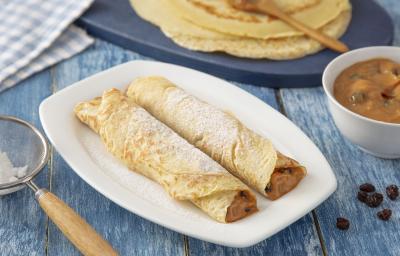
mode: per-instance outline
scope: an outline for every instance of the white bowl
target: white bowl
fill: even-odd
[[[351,111],[340,104],[333,96],[333,86],[336,78],[346,68],[358,62],[380,57],[387,58],[400,63],[400,47],[382,46],[376,47],[368,47],[354,50],[339,56],[329,63],[324,71],[322,80],[324,90],[328,97],[328,105],[336,125],[344,136],[363,150],[378,157],[390,159],[400,158],[400,124],[389,123],[375,120],[362,116]]]

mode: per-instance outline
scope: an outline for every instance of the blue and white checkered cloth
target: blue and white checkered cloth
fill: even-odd
[[[23,79],[56,63],[72,56],[88,47],[94,41],[85,33],[86,32],[70,24],[76,19],[89,7],[93,0],[0,0],[0,92],[11,87]]]

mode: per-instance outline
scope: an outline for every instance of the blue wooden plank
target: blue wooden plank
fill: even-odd
[[[300,256],[305,255],[322,255],[322,252],[319,240],[310,214],[309,214],[274,236],[254,246],[242,249],[225,247],[216,245],[191,238],[189,240],[189,251],[191,256],[196,256],[207,255],[225,255],[229,256],[234,255],[292,255]]]
[[[370,182],[376,185],[378,191],[383,192],[386,186],[390,184],[400,184],[400,177],[398,173],[400,166],[400,160],[384,160],[368,155],[343,138],[335,126],[327,108],[326,101],[322,88],[308,89],[284,90],[281,91],[285,108],[290,118],[315,142],[327,158],[334,170],[338,180],[338,190],[324,203],[316,209],[323,236],[329,255],[400,255],[400,235],[398,231],[400,227],[400,203],[392,202],[386,198],[382,206],[376,209],[371,209],[357,201],[356,196],[358,185],[365,182]],[[390,13],[396,25],[395,44],[400,46],[400,9],[397,0],[381,0],[380,2]],[[337,216],[344,216],[350,219],[351,223],[350,231],[345,232],[336,229],[335,224]],[[376,217],[376,212],[387,206],[393,210],[393,218],[386,224]]]
[[[52,175],[52,191],[64,200],[83,217],[123,255],[184,255],[184,236],[166,229],[141,218],[121,208],[97,192],[77,176],[58,154],[55,154]],[[58,90],[88,76],[118,64],[131,60],[141,58],[139,55],[126,51],[107,43],[97,42],[95,46],[78,56],[56,66],[55,79],[55,88]],[[79,255],[75,248],[69,243],[53,224],[49,225],[49,242],[48,255]]]
[[[0,255],[44,255],[46,246],[46,228],[47,218],[35,201],[32,191],[26,188],[21,191],[6,196],[0,197]],[[0,94],[0,114],[14,115],[35,124],[39,128],[38,106],[43,99],[50,95],[50,89],[51,79],[49,71],[45,71]],[[46,169],[36,178],[36,182],[43,187],[48,187],[49,183]]]

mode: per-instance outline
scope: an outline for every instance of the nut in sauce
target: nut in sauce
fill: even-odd
[[[334,96],[343,106],[356,113],[376,120],[393,123],[400,123],[400,64],[388,59],[379,58],[357,63],[345,69],[337,78],[334,84]]]

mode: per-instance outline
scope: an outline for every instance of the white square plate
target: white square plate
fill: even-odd
[[[99,192],[124,208],[144,218],[178,232],[213,243],[234,247],[247,247],[266,239],[294,222],[315,208],[335,191],[337,184],[336,179],[328,163],[322,154],[309,138],[287,118],[257,98],[237,87],[225,81],[198,71],[165,63],[146,61],[133,61],[109,69],[78,82],[62,90],[43,101],[40,107],[40,118],[44,129],[51,142],[65,160],[79,176]],[[74,117],[73,108],[78,102],[85,101],[101,95],[104,90],[114,87],[125,90],[130,82],[138,76],[162,75],[192,94],[209,103],[233,113],[248,127],[272,140],[277,149],[301,162],[308,169],[308,174],[298,187],[277,201],[272,202],[258,195],[259,212],[242,220],[229,224],[222,224],[213,220],[190,203],[176,201],[170,198],[159,185],[127,169],[110,154],[106,152],[98,136]]]

